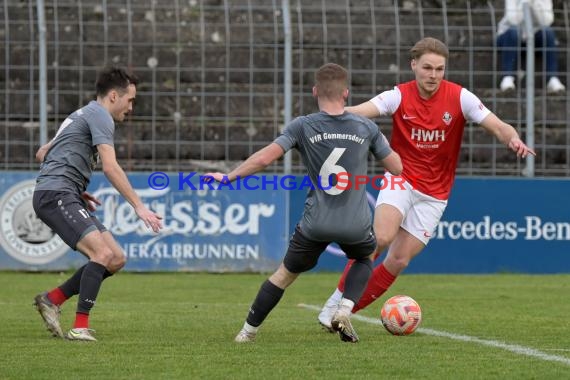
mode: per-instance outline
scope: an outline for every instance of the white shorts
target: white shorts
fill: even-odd
[[[378,196],[376,204],[376,208],[382,204],[388,204],[397,208],[404,217],[400,226],[426,245],[432,236],[440,220],[447,205],[447,200],[440,200],[425,194],[415,189],[406,181],[401,177],[396,177],[396,182],[389,173],[385,173],[385,180],[387,185],[383,186]]]

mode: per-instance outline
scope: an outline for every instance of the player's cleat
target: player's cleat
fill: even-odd
[[[359,339],[350,321],[350,314],[346,314],[337,312],[332,319],[331,324],[333,330],[338,332],[342,341],[347,342],[356,343]]]
[[[335,332],[332,327],[331,322],[335,313],[337,312],[338,308],[338,303],[330,300],[328,300],[323,307],[320,312],[318,316],[318,321],[321,326],[326,330],[331,333]]]
[[[245,330],[246,329],[241,329],[241,330],[235,338],[235,342],[240,343],[242,343],[255,342],[256,334],[257,333],[251,333]]]
[[[91,334],[95,332],[95,331],[91,329],[87,328],[74,328],[70,330],[69,330],[66,335],[66,339],[70,340],[85,341],[96,341],[97,339]]]
[[[64,336],[63,332],[61,328],[59,320],[61,311],[59,306],[55,305],[51,302],[47,296],[47,293],[42,293],[35,296],[33,304],[41,316],[44,321],[47,328],[54,337],[59,337],[63,338]]]

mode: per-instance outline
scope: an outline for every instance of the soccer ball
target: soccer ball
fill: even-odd
[[[422,318],[421,309],[419,305],[415,300],[408,296],[402,295],[398,295],[390,298],[385,302],[381,310],[381,320],[383,325],[387,331],[394,335],[407,335],[411,334],[417,329],[421,322]]]

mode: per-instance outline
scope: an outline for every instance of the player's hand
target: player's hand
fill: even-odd
[[[223,183],[228,183],[230,182],[228,178],[227,174],[219,172],[214,172],[212,173],[208,173],[204,174],[203,178],[205,183],[209,183],[213,180]]]
[[[81,197],[84,201],[89,211],[94,212],[96,209],[97,205],[101,205],[101,204],[100,200],[85,190],[81,195]]]
[[[510,141],[508,145],[509,148],[516,153],[517,157],[525,158],[528,154],[533,154],[531,155],[536,156],[536,153],[525,144],[521,141],[519,137],[513,137]]]
[[[140,219],[142,220],[147,228],[151,228],[157,234],[162,227],[162,217],[159,215],[148,209],[143,205],[142,205],[134,209]]]

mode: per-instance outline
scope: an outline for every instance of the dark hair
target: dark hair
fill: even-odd
[[[435,38],[431,37],[427,37],[420,40],[414,45],[410,51],[411,59],[419,59],[423,55],[427,53],[433,53],[442,56],[447,60],[449,56],[449,51],[446,45],[441,41]]]
[[[327,63],[318,69],[315,74],[315,81],[319,96],[327,98],[341,98],[344,92],[348,87],[348,73],[345,68],[337,64],[331,63]]]
[[[105,66],[98,74],[96,85],[96,94],[98,97],[107,95],[107,93],[113,89],[117,89],[121,94],[125,92],[130,84],[138,85],[138,78],[133,74],[128,72],[123,68],[115,66]]]

